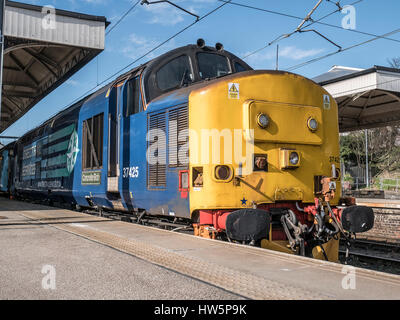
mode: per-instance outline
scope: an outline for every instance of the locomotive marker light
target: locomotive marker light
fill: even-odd
[[[179,190],[181,194],[181,198],[183,199],[187,199],[190,185],[189,178],[189,172],[188,170],[184,170],[179,172]],[[171,213],[170,214],[171,216]]]
[[[290,155],[289,159],[291,164],[294,166],[298,165],[300,160],[299,154],[296,152],[292,152]]]
[[[308,127],[311,132],[316,132],[318,129],[318,121],[315,119],[311,117],[312,118],[309,118],[307,123]]]
[[[281,170],[298,169],[296,168],[300,167],[301,157],[299,152],[295,150],[291,149],[292,150],[286,149],[281,149],[280,152],[280,166]]]
[[[257,122],[260,127],[264,129],[266,129],[268,126],[270,122],[270,121],[269,117],[265,114],[264,113],[260,113],[257,117]]]

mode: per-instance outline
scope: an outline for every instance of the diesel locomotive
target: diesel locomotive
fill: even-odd
[[[61,202],[80,208],[93,208],[99,210],[122,211],[136,217],[138,222],[154,217],[169,224],[190,223],[196,236],[228,241],[333,261],[338,261],[338,244],[341,237],[349,238],[352,234],[367,231],[373,227],[374,217],[371,209],[357,206],[343,207],[341,198],[338,115],[338,107],[331,95],[316,83],[299,75],[282,71],[254,70],[242,60],[226,50],[219,43],[214,47],[206,46],[201,38],[197,43],[172,50],[120,76],[111,83],[64,110],[0,151],[1,190],[15,197]]]

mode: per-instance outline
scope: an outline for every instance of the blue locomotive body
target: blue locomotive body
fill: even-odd
[[[189,198],[182,199],[179,189],[178,167],[166,169],[165,185],[152,187],[148,186],[148,172],[146,154],[147,148],[146,137],[148,130],[148,121],[153,116],[160,117],[160,113],[165,116],[164,122],[168,125],[168,116],[178,110],[186,109],[188,94],[178,95],[171,93],[149,105],[144,111],[127,116],[125,103],[128,80],[117,86],[107,86],[86,100],[80,102],[26,135],[17,142],[15,147],[17,156],[15,160],[16,173],[15,178],[16,192],[19,196],[75,204],[84,207],[94,207],[107,209],[132,211],[139,209],[153,214],[173,216],[179,212],[180,216],[189,217]],[[2,181],[7,179],[5,172],[8,168],[8,159],[6,150],[4,156],[7,167],[2,170]],[[122,99],[115,99],[118,95]]]
[[[4,150],[0,152],[0,192],[5,193],[9,192],[9,150]]]
[[[144,211],[148,214],[182,218],[190,218],[189,195],[180,190],[180,172],[188,170],[188,164],[169,160],[176,158],[178,151],[186,142],[176,141],[181,132],[188,129],[188,102],[191,91],[199,87],[208,85],[211,79],[251,69],[247,64],[229,52],[209,47],[189,45],[171,51],[121,76],[113,82],[53,117],[40,126],[21,137],[12,147],[15,155],[9,166],[13,167],[12,174],[4,168],[0,173],[2,181],[12,181],[13,195],[21,197],[67,203],[84,207],[128,211]],[[150,164],[146,156],[151,144],[158,143],[148,134],[154,129],[162,129],[165,134],[166,146],[164,153],[165,163]],[[201,66],[200,57],[204,58]]]

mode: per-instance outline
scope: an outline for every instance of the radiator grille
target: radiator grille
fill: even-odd
[[[188,153],[187,151],[185,157],[179,157],[179,151],[188,141],[188,137],[183,141],[179,141],[179,136],[183,131],[188,129],[188,110],[187,106],[169,111],[169,167],[183,167],[188,165]]]
[[[157,144],[157,151],[156,155],[160,161],[155,164],[151,164],[147,162],[148,173],[147,178],[148,183],[148,187],[166,187],[166,166],[165,161],[162,161],[162,159],[166,159],[166,146],[162,144],[158,136],[156,142],[148,142],[148,149],[150,145]],[[148,131],[158,129],[165,133],[166,133],[166,112],[150,115],[148,117]]]

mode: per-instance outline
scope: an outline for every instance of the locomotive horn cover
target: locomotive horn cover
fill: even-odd
[[[205,46],[205,40],[201,38],[200,37],[197,41],[197,46],[200,48],[204,48]]]
[[[227,218],[226,223],[226,231],[229,238],[234,240],[241,241],[250,241],[255,240],[255,241],[263,239],[268,238],[269,231],[270,225],[270,216],[268,212],[263,210],[251,209],[243,209],[231,213]]]
[[[372,208],[367,207],[363,206],[352,206],[343,210],[342,217],[342,222],[343,228],[347,231],[354,233],[360,233],[365,232],[373,228],[374,224],[374,214]]]

